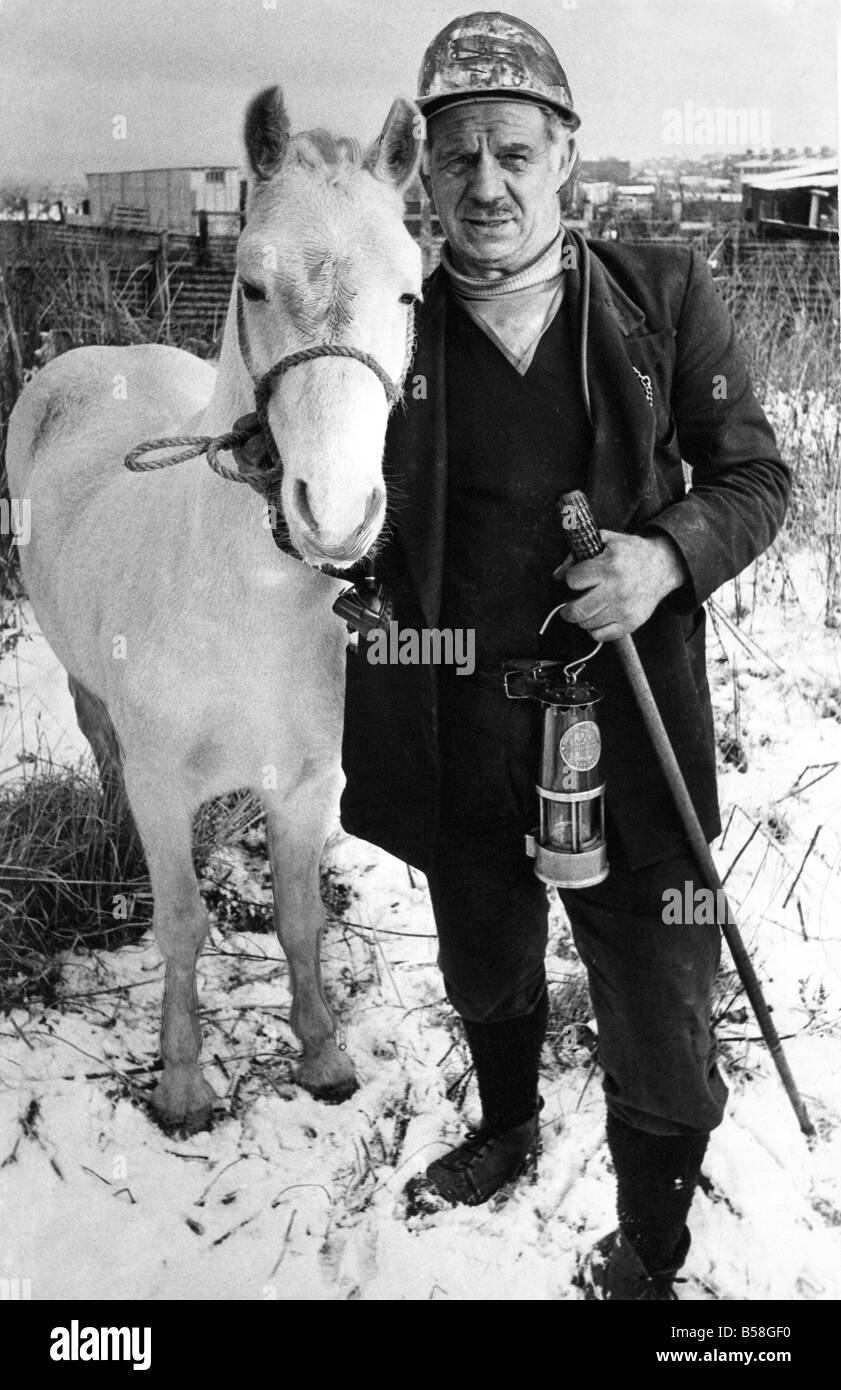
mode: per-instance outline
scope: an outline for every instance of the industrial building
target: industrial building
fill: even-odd
[[[241,228],[247,188],[244,172],[237,166],[184,167],[86,173],[88,193],[86,219],[90,225],[159,230],[202,236],[237,235]]]

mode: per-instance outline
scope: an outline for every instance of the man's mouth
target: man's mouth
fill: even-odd
[[[469,225],[481,228],[494,228],[502,226],[513,220],[510,215],[490,218],[465,218]]]

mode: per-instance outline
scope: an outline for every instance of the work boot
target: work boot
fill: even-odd
[[[604,1237],[584,1256],[574,1280],[575,1285],[583,1290],[585,1300],[656,1301],[678,1301],[673,1286],[678,1271],[685,1261],[690,1245],[690,1232],[685,1227],[668,1267],[650,1274],[620,1228]]]
[[[484,1124],[477,1130],[469,1133],[465,1141],[428,1167],[424,1178],[412,1180],[407,1186],[410,1207],[415,1211],[437,1209],[436,1197],[452,1205],[463,1204],[473,1206],[485,1203],[502,1188],[527,1173],[535,1174],[540,1146],[539,1115],[544,1103],[541,1098],[534,1112],[525,1122],[504,1131],[498,1131]]]

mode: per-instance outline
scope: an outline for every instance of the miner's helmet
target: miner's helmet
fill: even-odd
[[[572,105],[572,98],[565,74],[551,45],[536,29],[524,22],[501,12],[477,12],[453,20],[432,40],[424,55],[419,77],[417,104],[426,118],[455,102],[485,100],[525,100],[547,105],[559,112],[571,132],[578,128],[580,120]]]

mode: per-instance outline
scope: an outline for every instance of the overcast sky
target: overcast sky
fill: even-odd
[[[82,0],[0,0],[0,178],[75,176],[86,170],[239,162],[242,112],[250,95],[264,84],[282,83],[294,129],[320,124],[367,139],[376,134],[395,93],[413,95],[422,51],[438,29],[470,6],[450,0]],[[579,138],[584,158],[610,154],[632,159],[676,151],[663,143],[664,111],[685,106],[767,111],[773,146],[838,145],[836,0],[520,0],[508,0],[516,14],[539,28],[558,49],[583,123]],[[113,139],[114,116],[126,117],[127,139]]]

